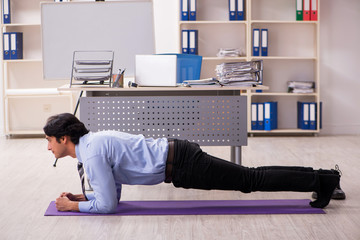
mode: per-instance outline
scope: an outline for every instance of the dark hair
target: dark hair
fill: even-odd
[[[61,114],[55,115],[48,118],[46,124],[43,129],[45,134],[48,136],[54,136],[57,140],[59,142],[61,137],[66,136],[70,136],[71,141],[75,144],[79,144],[79,138],[84,135],[88,133],[89,131],[81,121],[72,114],[68,113],[63,113]]]

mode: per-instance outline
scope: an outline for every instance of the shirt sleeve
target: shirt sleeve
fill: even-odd
[[[120,196],[121,186],[116,187],[112,170],[110,163],[106,160],[104,156],[95,156],[88,159],[86,163],[86,169],[91,185],[93,189],[93,194],[87,194],[89,201],[79,202],[79,208],[80,212],[103,213],[114,213],[117,207],[119,200],[118,196]]]

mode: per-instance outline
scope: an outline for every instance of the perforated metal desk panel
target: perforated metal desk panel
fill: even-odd
[[[90,131],[115,130],[136,134],[142,134],[147,137],[159,138],[160,137],[183,139],[198,143],[203,146],[242,146],[247,145],[247,126],[246,96],[128,96],[124,97],[112,96],[105,97],[83,97],[80,101],[80,119]]]

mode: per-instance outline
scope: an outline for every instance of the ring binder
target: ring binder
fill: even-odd
[[[232,21],[233,21],[237,19],[236,6],[236,1],[238,0],[229,0],[229,20]]]
[[[268,56],[268,29],[261,29],[261,56]]]
[[[236,8],[237,8],[236,14],[237,16],[237,20],[245,20],[244,13],[244,0],[237,0]]]
[[[188,21],[189,19],[189,14],[188,16],[189,9],[188,4],[188,0],[181,0],[181,20],[184,21]]]
[[[260,29],[253,29],[253,56],[260,56],[260,52],[259,47],[260,49]]]
[[[3,0],[3,23],[6,24],[10,24],[11,22],[10,4],[10,2],[12,0]]]
[[[11,32],[10,35],[10,44],[11,54],[10,58],[13,59],[23,59],[23,33],[21,32]]]
[[[3,32],[3,58],[4,60],[8,60],[11,59],[10,48],[10,33],[5,32],[4,34]]]
[[[197,4],[197,0],[188,0],[190,1],[189,4],[189,20],[192,21],[196,21],[196,12]]]

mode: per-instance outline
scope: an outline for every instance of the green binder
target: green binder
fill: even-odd
[[[298,21],[302,21],[303,19],[303,0],[296,0],[296,20]]]

